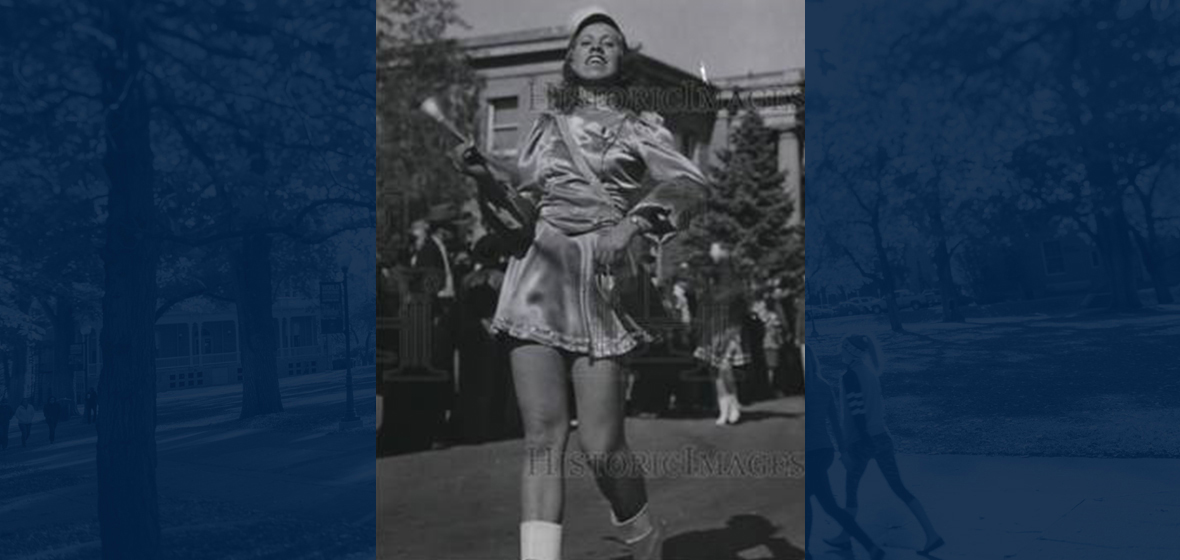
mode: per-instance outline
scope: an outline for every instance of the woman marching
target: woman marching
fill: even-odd
[[[559,560],[561,552],[564,487],[563,457],[569,433],[571,403],[565,398],[571,383],[577,410],[579,441],[602,494],[609,501],[612,520],[635,560],[659,559],[664,527],[649,508],[643,471],[624,435],[625,376],[619,360],[648,337],[619,303],[627,277],[634,277],[629,247],[646,236],[662,242],[684,226],[705,195],[705,179],[694,164],[671,147],[671,135],[656,116],[631,111],[624,93],[632,57],[620,25],[606,13],[594,12],[577,21],[567,51],[556,111],[542,113],[519,147],[517,191],[534,201],[540,213],[530,247],[508,264],[491,328],[509,340],[512,372],[524,426],[526,451],[522,471],[521,559],[526,560]],[[495,179],[466,146],[463,171],[482,184]]]
[[[745,320],[750,311],[743,284],[733,265],[728,247],[721,242],[712,242],[709,253],[713,266],[701,291],[700,343],[694,352],[694,357],[703,362],[709,370],[715,386],[719,412],[716,422],[718,426],[737,423],[740,419],[741,407],[737,394],[737,372],[751,363],[751,356],[747,342],[743,336]]]
[[[883,401],[879,379],[881,358],[876,343],[868,336],[855,335],[844,338],[841,344],[841,358],[847,367],[839,381],[840,406],[842,410],[843,458],[847,471],[846,486],[846,510],[855,517],[857,511],[859,485],[870,460],[876,460],[883,476],[896,496],[903,501],[920,523],[926,535],[926,542],[921,552],[928,553],[944,545],[944,541],[935,530],[919,500],[906,488],[901,479],[895,456],[892,439],[885,425]],[[834,539],[825,541],[834,546],[848,548],[851,544],[847,532],[843,532]]]
[[[838,434],[839,424],[836,416],[838,412],[832,393],[832,388],[821,375],[821,369],[813,352],[807,352],[804,346],[805,362],[805,380],[809,392],[807,399],[809,417],[805,423],[805,445],[809,465],[805,487],[806,501],[805,527],[806,557],[811,560],[810,538],[812,523],[812,511],[809,498],[815,497],[822,508],[848,533],[864,546],[873,560],[882,560],[885,556],[885,551],[875,544],[850,514],[838,505],[829,484],[828,471],[834,460],[834,447],[829,428]]]

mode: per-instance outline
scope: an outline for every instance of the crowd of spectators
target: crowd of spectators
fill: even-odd
[[[518,437],[522,434],[506,346],[490,329],[507,258],[495,235],[480,228],[474,219],[438,206],[423,219],[413,222],[404,252],[378,264],[378,390],[384,409],[378,433],[378,453],[383,455]],[[710,287],[684,274],[661,279],[654,273],[630,309],[635,309],[640,323],[657,341],[633,353],[629,361],[628,412],[643,416],[700,416],[716,410],[717,403],[707,366],[692,355],[699,345]],[[751,360],[735,372],[739,400],[744,403],[802,392],[803,378],[801,348],[803,334],[796,326],[796,297],[776,285],[744,286],[739,313],[742,343]]]

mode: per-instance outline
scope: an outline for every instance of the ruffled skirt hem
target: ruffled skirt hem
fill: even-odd
[[[596,270],[592,258],[600,232],[570,236],[543,220],[538,223],[534,242],[523,257],[511,259],[503,281],[492,330],[515,338],[597,358],[619,357],[654,339],[621,308],[610,280]]]

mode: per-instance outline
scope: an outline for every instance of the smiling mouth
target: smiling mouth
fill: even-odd
[[[592,64],[605,65],[606,61],[604,57],[599,56],[595,55],[587,58],[586,61],[587,64]]]

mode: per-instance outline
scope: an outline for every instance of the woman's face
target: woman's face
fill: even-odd
[[[617,74],[621,57],[623,53],[623,39],[613,27],[604,23],[593,23],[583,28],[575,40],[570,55],[571,70],[581,79],[592,82],[610,78]]]
[[[416,245],[421,246],[426,240],[428,233],[428,224],[423,220],[419,220],[412,223],[411,228],[411,235]]]

